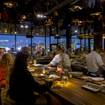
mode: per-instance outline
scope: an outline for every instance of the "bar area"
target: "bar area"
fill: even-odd
[[[105,105],[105,0],[45,0],[47,1],[41,0],[0,0],[0,105]]]

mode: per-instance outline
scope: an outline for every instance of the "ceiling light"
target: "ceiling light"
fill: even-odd
[[[105,36],[101,37],[104,39],[105,39]]]
[[[24,20],[27,18],[26,15],[23,15],[22,18]]]
[[[8,32],[6,28],[4,31],[6,34]]]
[[[14,33],[15,34],[17,34],[16,30]]]
[[[57,37],[59,37],[59,34],[54,35]]]
[[[22,25],[20,25],[20,28],[24,28],[24,26]]]
[[[6,1],[8,2],[4,2],[4,5],[9,8],[11,8],[15,6],[16,4],[17,3],[10,1]]]
[[[27,29],[29,26],[27,25],[23,26]]]
[[[79,21],[80,25],[82,22],[83,21]]]
[[[76,33],[78,33],[78,30],[73,31]]]
[[[45,18],[48,17],[42,14],[37,14],[37,18]]]
[[[97,16],[101,15],[101,12],[94,12],[96,13],[92,13],[89,15],[93,16]]]
[[[74,6],[74,9],[77,10],[82,10],[82,7],[77,5],[78,6]]]

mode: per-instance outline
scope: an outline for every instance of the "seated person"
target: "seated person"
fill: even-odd
[[[34,92],[42,93],[46,91],[47,90],[44,90],[48,88],[44,85],[43,86],[38,84],[34,79],[29,71],[28,72],[27,65],[27,61],[28,57],[27,53],[20,52],[16,54],[16,56],[12,70],[10,75],[9,84],[8,94],[11,99],[15,101],[16,105],[34,105],[34,104],[36,97],[34,94]]]
[[[98,50],[94,50],[96,51],[92,51],[87,55],[86,60],[87,67],[88,71],[88,73],[94,76],[102,76],[103,74],[104,68],[104,64],[102,59],[99,53],[98,54]],[[103,70],[102,71],[102,69],[103,69]]]
[[[67,69],[71,70],[71,62],[68,54],[65,53],[63,48],[61,46],[57,46],[56,50],[56,54],[52,60],[48,65],[51,66],[55,66],[56,67],[60,65],[65,69]]]

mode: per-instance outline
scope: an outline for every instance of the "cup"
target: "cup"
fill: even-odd
[[[70,72],[68,72],[69,76],[69,78],[72,78],[72,73]]]

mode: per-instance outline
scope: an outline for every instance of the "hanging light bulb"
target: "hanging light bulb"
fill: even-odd
[[[22,18],[24,20],[27,18],[26,15],[23,15]]]
[[[6,28],[4,31],[6,34],[8,32]]]
[[[20,25],[20,28],[24,28],[24,26],[22,25]]]
[[[6,1],[8,2],[4,2],[4,5],[9,8],[15,7],[16,5],[16,3],[12,1]]]
[[[27,25],[23,26],[27,29],[29,26]]]

